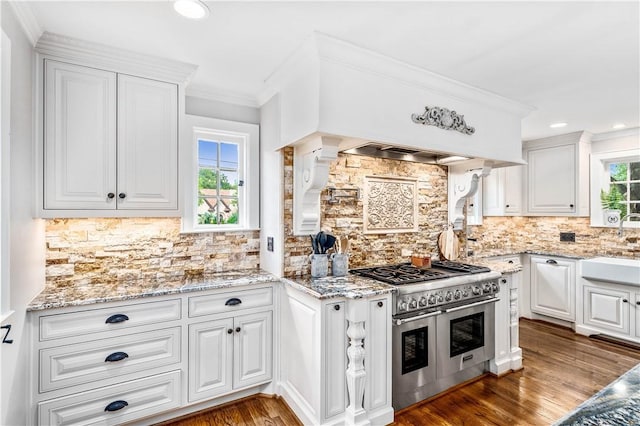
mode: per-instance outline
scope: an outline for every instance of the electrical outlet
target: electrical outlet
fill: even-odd
[[[573,232],[560,232],[560,241],[563,242],[575,242],[575,233]]]
[[[272,252],[274,251],[274,238],[272,237],[267,237],[267,251]]]

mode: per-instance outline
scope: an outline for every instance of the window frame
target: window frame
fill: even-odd
[[[185,193],[182,226],[182,233],[247,231],[248,230],[259,230],[259,126],[255,124],[238,122],[191,115],[185,115],[184,154],[188,160],[185,176],[188,180],[184,185],[186,189]],[[225,136],[238,146],[238,181],[242,180],[244,184],[238,187],[238,205],[239,211],[238,224],[199,224],[197,219],[199,163],[199,140],[211,140],[219,142],[225,142]]]
[[[619,162],[633,162],[640,161],[640,149],[633,149],[629,150],[615,151],[596,153],[591,154],[590,166],[591,170],[590,187],[591,202],[590,215],[591,227],[610,227],[605,224],[603,216],[603,209],[601,205],[600,196],[601,190],[609,191],[610,183],[610,175],[609,164]],[[623,228],[640,228],[640,221],[624,221]]]

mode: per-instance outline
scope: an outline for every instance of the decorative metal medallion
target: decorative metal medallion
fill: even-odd
[[[412,121],[419,124],[436,126],[442,129],[449,130],[453,130],[470,135],[474,134],[475,128],[467,125],[463,115],[458,115],[456,111],[452,111],[446,108],[425,106],[425,111],[422,115],[414,114],[411,115]]]
[[[417,187],[417,180],[413,178],[366,176],[365,181],[364,226],[364,233],[373,234],[408,232],[418,232]]]

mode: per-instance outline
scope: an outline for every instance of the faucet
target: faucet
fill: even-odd
[[[636,217],[636,218],[640,218],[640,214],[638,213],[630,213],[623,217],[620,221],[618,233],[618,236],[621,237],[623,236],[623,224],[625,219]]]

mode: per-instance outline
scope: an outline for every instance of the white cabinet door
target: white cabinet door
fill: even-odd
[[[189,325],[189,401],[191,402],[216,396],[232,390],[233,335],[234,331],[232,318]]]
[[[234,317],[234,345],[233,368],[233,385],[235,389],[270,380],[272,376],[272,311]]]
[[[503,175],[504,173],[504,211],[506,215],[520,215],[522,212],[522,190],[523,192],[522,183],[523,166],[513,166],[504,168]]]
[[[116,192],[116,73],[47,60],[45,64],[44,123],[44,209],[115,209],[115,198],[109,198],[107,194]]]
[[[527,150],[527,178],[528,186],[527,190],[528,198],[527,208],[529,213],[574,213],[576,209],[576,144],[564,145]]]
[[[391,301],[389,297],[383,297],[369,301],[367,327],[365,341],[365,363],[369,376],[366,385],[364,406],[366,410],[373,410],[391,405],[391,358],[392,354],[390,345],[391,339]]]
[[[347,366],[346,352],[347,342],[346,332],[345,301],[326,304],[323,308],[322,343],[326,365],[323,373],[324,389],[324,410],[323,417],[327,419],[333,416],[343,413],[346,407],[346,381],[345,374]]]
[[[484,216],[502,216],[504,213],[504,197],[503,174],[503,169],[492,169],[489,175],[483,178],[483,199],[482,204]]]
[[[630,310],[629,306],[630,294],[631,293],[617,289],[589,286],[583,286],[584,296],[584,324],[599,329],[629,335],[630,331]]]
[[[633,302],[635,303],[635,333],[634,333],[636,338],[640,338],[640,293],[634,293],[634,298]]]
[[[531,280],[530,284],[531,290],[531,311],[540,314],[572,322],[575,321],[575,262],[556,258],[531,256]]]
[[[178,90],[176,85],[137,77],[118,74],[118,209],[177,209],[178,153],[177,119],[178,113],[177,94]]]

